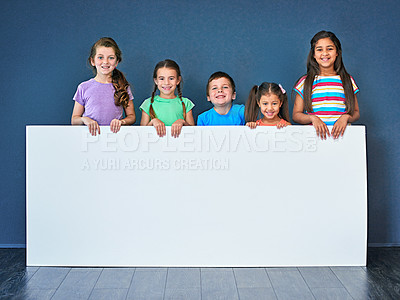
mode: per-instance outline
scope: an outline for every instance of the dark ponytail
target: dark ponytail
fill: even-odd
[[[258,87],[257,85],[254,85],[250,91],[245,107],[245,121],[248,122],[255,122],[258,118],[259,112],[259,108],[258,103],[259,99],[257,99]]]

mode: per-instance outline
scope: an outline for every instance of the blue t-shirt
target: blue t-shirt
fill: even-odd
[[[204,112],[198,116],[197,125],[200,126],[207,126],[230,125],[245,125],[245,119],[244,114],[245,106],[241,104],[233,104],[229,112],[225,115],[221,115],[212,108],[209,110]]]

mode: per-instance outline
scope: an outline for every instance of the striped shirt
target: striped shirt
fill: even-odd
[[[313,82],[311,99],[312,103],[313,113],[307,113],[318,116],[326,125],[333,125],[341,115],[346,113],[345,96],[344,90],[341,79],[339,75],[332,76],[317,76]],[[304,100],[303,92],[306,75],[300,79],[300,80],[294,89]],[[354,93],[355,94],[360,91],[355,83],[353,78],[351,77]]]

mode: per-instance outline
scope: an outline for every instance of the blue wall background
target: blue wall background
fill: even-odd
[[[400,79],[400,72],[397,52],[400,45],[400,1],[394,1],[292,1],[243,1],[233,0],[209,1],[139,1],[119,0],[110,2],[45,0],[39,1],[15,0],[3,2],[0,17],[2,42],[1,51],[1,120],[0,227],[0,247],[25,247],[25,125],[41,125],[69,124],[73,105],[72,97],[79,83],[93,76],[85,62],[91,46],[101,36],[112,36],[123,50],[123,60],[118,69],[123,71],[134,88],[136,115],[140,116],[138,106],[151,92],[153,67],[159,61],[170,57],[178,62],[183,72],[183,95],[195,101],[194,116],[210,108],[205,96],[205,83],[213,71],[223,70],[233,77],[237,86],[237,103],[244,103],[252,85],[267,81],[279,82],[289,91],[297,78],[305,73],[310,40],[315,33],[323,29],[335,32],[342,43],[345,66],[360,87],[359,101],[361,113],[359,124],[367,124],[369,199],[369,245],[400,245],[400,187],[398,183],[400,140],[398,132],[400,107],[395,92]],[[336,188],[340,188],[340,178],[328,178]],[[348,168],[343,164],[343,173]]]

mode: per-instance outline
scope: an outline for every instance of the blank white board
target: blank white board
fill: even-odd
[[[27,126],[27,266],[140,266],[243,267],[276,266],[365,266],[367,242],[367,195],[365,126],[348,126],[343,138],[322,140],[318,139],[312,126],[290,126],[279,130],[274,127],[259,127],[253,130],[246,127],[184,127],[180,138],[171,138],[169,126],[166,137],[158,138],[153,127],[122,127],[118,134],[111,133],[108,127],[102,127],[100,136],[92,137],[85,126]]]

